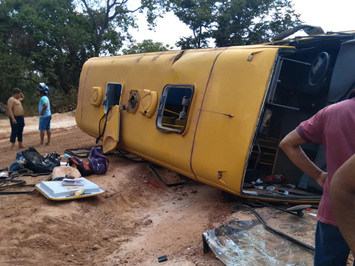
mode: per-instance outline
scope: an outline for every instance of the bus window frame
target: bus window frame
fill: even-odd
[[[159,131],[166,133],[171,133],[182,134],[185,132],[189,115],[191,105],[195,90],[194,85],[190,84],[169,84],[164,87],[161,96],[159,100],[159,106],[156,112],[157,116],[156,121],[156,126]],[[175,112],[170,110],[166,108],[169,92],[174,91],[181,89],[186,91],[190,90],[191,93],[189,98],[187,107],[185,109],[185,119],[180,121],[184,121],[184,125],[178,125],[170,123],[170,124],[162,121],[165,116],[163,115],[169,112],[177,116],[175,120],[179,120],[180,113]],[[184,97],[180,97],[180,104],[181,108],[180,112],[183,111],[184,105],[181,104]],[[178,106],[180,105],[175,105]]]

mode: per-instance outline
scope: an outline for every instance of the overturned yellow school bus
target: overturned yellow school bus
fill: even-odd
[[[267,44],[210,49],[172,51],[98,58],[92,58],[85,63],[81,73],[76,114],[76,121],[81,130],[96,138],[102,138],[104,152],[117,148],[139,156],[151,162],[196,180],[238,196],[297,203],[305,202],[316,203],[320,200],[321,188],[307,176],[295,167],[278,147],[279,141],[302,121],[312,116],[316,111],[329,104],[345,99],[355,82],[355,32],[337,32],[278,40]],[[304,151],[322,167],[326,167],[323,148],[316,145],[304,145]]]

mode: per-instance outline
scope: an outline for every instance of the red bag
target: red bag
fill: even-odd
[[[82,176],[86,176],[90,175],[94,173],[93,169],[90,168],[85,162],[74,156],[71,156],[68,160],[70,166],[71,166],[75,165],[77,169],[78,169]]]

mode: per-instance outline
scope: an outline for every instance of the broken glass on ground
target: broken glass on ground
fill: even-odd
[[[261,222],[257,219],[252,219],[256,216],[248,211],[239,211],[231,215],[233,219],[215,229],[203,233],[204,251],[212,250],[217,258],[226,265],[313,265],[313,258],[314,254],[311,250],[298,245],[279,235],[267,231]],[[299,217],[267,208],[263,208],[260,214],[265,220],[269,226],[305,244],[310,246],[314,245],[314,238],[316,223],[315,210],[305,211],[304,217]],[[241,220],[249,216],[251,220]]]

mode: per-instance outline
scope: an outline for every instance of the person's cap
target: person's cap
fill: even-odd
[[[44,83],[39,83],[39,87],[35,89],[42,92],[46,94],[50,91],[49,90],[48,86]]]
[[[12,91],[13,94],[19,93],[23,92],[18,88],[14,88]]]

